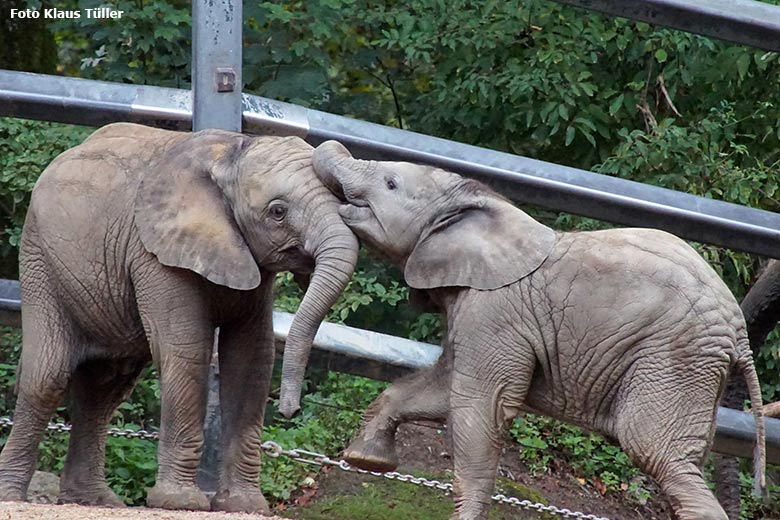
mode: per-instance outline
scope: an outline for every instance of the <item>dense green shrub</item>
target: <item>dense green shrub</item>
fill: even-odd
[[[17,246],[32,189],[41,172],[59,153],[81,142],[88,134],[90,130],[83,127],[9,118],[0,118],[0,277],[17,278]]]

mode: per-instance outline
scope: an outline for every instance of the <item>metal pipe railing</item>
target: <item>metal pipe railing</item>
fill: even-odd
[[[752,0],[619,0],[553,0],[561,3],[598,11],[603,13],[676,29],[772,51],[780,51],[780,6]]]
[[[380,380],[391,380],[412,371],[432,366],[441,354],[441,347],[439,346],[331,323],[322,323],[314,341],[314,349],[311,362],[330,369]],[[752,457],[752,448],[755,437],[755,428],[752,414],[722,407],[718,409],[716,437],[713,451],[748,458]],[[18,282],[11,280],[0,280],[0,325],[17,326],[18,320],[13,320],[14,315],[18,315],[21,308]],[[780,465],[780,419],[767,419],[767,446],[768,462]],[[287,313],[274,312],[273,318],[274,332],[277,351],[282,352],[293,316]]]
[[[780,258],[780,214],[747,207],[545,162],[343,117],[255,96],[244,95],[244,131],[248,133],[299,135],[315,145],[327,139],[337,139],[349,147],[355,155],[366,158],[404,160],[431,164],[482,180],[517,202],[528,203],[624,225],[661,228],[684,238],[773,257]],[[191,117],[190,91],[144,86],[137,86],[0,70],[0,115],[98,126],[114,121],[133,121],[166,128],[189,129]]]

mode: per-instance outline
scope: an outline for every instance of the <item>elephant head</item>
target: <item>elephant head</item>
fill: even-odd
[[[339,211],[346,224],[367,244],[383,253],[404,269],[404,276],[410,287],[417,289],[459,286],[485,290],[498,288],[517,281],[537,269],[550,253],[555,241],[555,233],[477,182],[438,168],[401,162],[383,162],[355,160],[341,144],[329,140],[314,151],[313,161],[315,172],[330,189],[344,198],[348,204],[342,206]]]
[[[306,293],[294,319],[286,342],[284,381],[301,381],[312,342],[319,325],[350,279],[357,260],[358,241],[338,216],[339,200],[316,178],[311,165],[312,147],[299,138],[252,137],[221,131],[209,130],[174,140],[153,164],[152,172],[141,179],[135,201],[135,219],[142,243],[162,264],[192,270],[214,283],[234,289],[247,290],[258,286],[262,277],[284,270],[311,276]],[[283,400],[280,409],[287,416],[298,410],[298,401]],[[295,393],[282,386],[285,397]]]

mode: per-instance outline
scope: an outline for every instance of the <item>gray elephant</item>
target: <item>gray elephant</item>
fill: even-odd
[[[680,520],[727,519],[725,514],[702,477],[701,465],[713,439],[715,410],[729,371],[734,369],[746,378],[756,419],[755,484],[761,491],[765,486],[764,420],[760,410],[761,397],[741,310],[724,283],[700,256],[680,239],[658,230],[626,229],[560,234],[536,221],[481,184],[439,169],[414,164],[355,160],[342,145],[330,141],[315,149],[313,161],[316,174],[347,202],[339,212],[358,237],[402,268],[408,286],[425,292],[447,319],[444,352],[436,366],[390,386],[371,406],[361,432],[345,452],[347,460],[366,469],[385,470],[395,467],[394,433],[398,423],[416,419],[448,420],[453,435],[456,520],[486,519],[496,474],[504,423],[527,409],[585,427],[618,442],[637,466],[658,480]],[[288,414],[297,407],[301,382],[289,382],[289,394],[282,396]]]
[[[123,506],[104,480],[106,426],[115,408],[130,393],[141,370],[153,359],[160,372],[162,405],[157,480],[146,501],[155,508],[267,512],[267,504],[257,485],[260,463],[261,426],[273,366],[272,288],[275,271],[290,270],[312,277],[290,331],[286,348],[306,356],[319,324],[349,280],[357,258],[358,241],[338,216],[338,199],[316,178],[311,165],[312,148],[299,138],[253,137],[217,130],[183,133],[121,123],[99,129],[82,144],[59,155],[42,174],[33,191],[20,246],[23,339],[14,427],[0,457],[0,500],[23,500],[36,464],[38,446],[48,420],[67,393],[72,429],[61,481],[61,502]],[[218,492],[210,502],[195,484],[202,449],[207,377],[216,326],[220,328],[219,351],[222,426]]]

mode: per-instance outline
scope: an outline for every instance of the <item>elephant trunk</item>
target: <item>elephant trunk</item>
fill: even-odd
[[[324,226],[326,238],[314,247],[313,254],[315,265],[306,293],[292,322],[284,350],[279,410],[285,417],[290,418],[300,409],[300,398],[305,371],[314,338],[321,322],[349,282],[356,266],[359,246],[357,239],[349,229],[334,212],[331,221]]]
[[[354,177],[367,173],[371,165],[370,161],[354,159],[348,150],[340,143],[336,141],[325,141],[314,150],[312,161],[315,172],[323,183],[335,194],[348,201],[360,195],[354,192],[355,182],[350,182]]]

